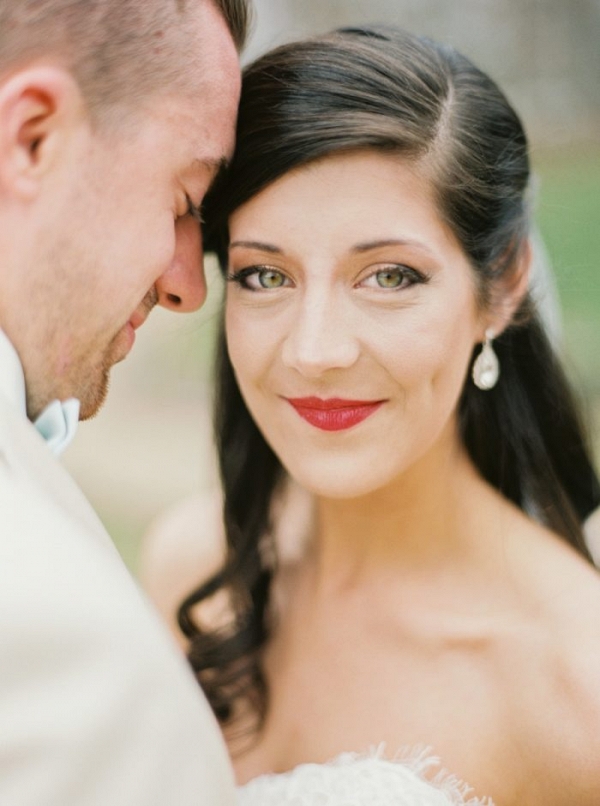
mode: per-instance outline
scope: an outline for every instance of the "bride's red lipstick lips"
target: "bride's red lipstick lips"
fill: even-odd
[[[301,417],[310,424],[324,431],[339,431],[348,429],[363,421],[383,405],[384,400],[368,401],[349,400],[336,398],[322,399],[315,397],[306,397],[304,398],[285,398]]]

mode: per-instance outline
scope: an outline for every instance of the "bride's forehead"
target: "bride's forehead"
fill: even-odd
[[[273,207],[272,213],[285,217],[295,208],[304,206],[308,208],[306,212],[321,215],[341,210],[356,211],[367,219],[373,208],[384,204],[426,208],[431,215],[437,213],[433,183],[419,165],[395,155],[371,151],[331,155],[310,163],[296,167],[280,176],[252,197],[231,215],[232,223],[246,218],[246,212],[260,208]],[[318,205],[320,201],[328,203],[326,207]]]
[[[369,151],[329,156],[287,172],[258,193],[231,215],[229,228],[231,240],[248,239],[270,242],[274,234],[287,240],[302,239],[303,250],[315,243],[345,237],[357,243],[389,240],[394,238],[432,240],[441,246],[453,239],[438,209],[433,184],[421,166],[394,155]]]

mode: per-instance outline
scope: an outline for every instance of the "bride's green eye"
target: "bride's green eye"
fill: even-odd
[[[284,285],[284,278],[281,273],[273,270],[263,270],[257,272],[259,282],[262,287],[269,290],[279,288]]]
[[[390,268],[377,272],[375,276],[378,285],[383,288],[390,289],[399,287],[403,283],[404,277],[403,273],[398,269]]]
[[[378,270],[374,271],[365,278],[359,283],[360,287],[376,290],[380,289],[388,291],[398,291],[407,289],[416,284],[428,283],[429,277],[423,273],[403,264],[389,264],[383,266]]]
[[[276,290],[293,285],[287,275],[278,269],[258,266],[251,266],[228,274],[227,281],[237,284],[241,288],[248,291],[256,292]]]

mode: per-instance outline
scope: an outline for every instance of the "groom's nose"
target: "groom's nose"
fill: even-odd
[[[190,216],[179,218],[175,225],[175,251],[171,263],[164,273],[159,277],[155,284],[158,297],[158,304],[173,311],[180,312],[191,312],[196,310],[204,303],[206,296],[206,284],[203,266],[203,256],[201,232],[198,222]]]

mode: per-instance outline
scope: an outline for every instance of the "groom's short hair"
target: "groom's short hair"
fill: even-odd
[[[0,76],[37,58],[47,56],[55,58],[71,70],[78,82],[92,115],[99,119],[113,106],[133,106],[163,87],[176,91],[185,85],[186,67],[200,57],[197,34],[189,21],[195,6],[211,2],[223,16],[238,49],[242,48],[248,32],[249,20],[248,0],[0,0]]]

